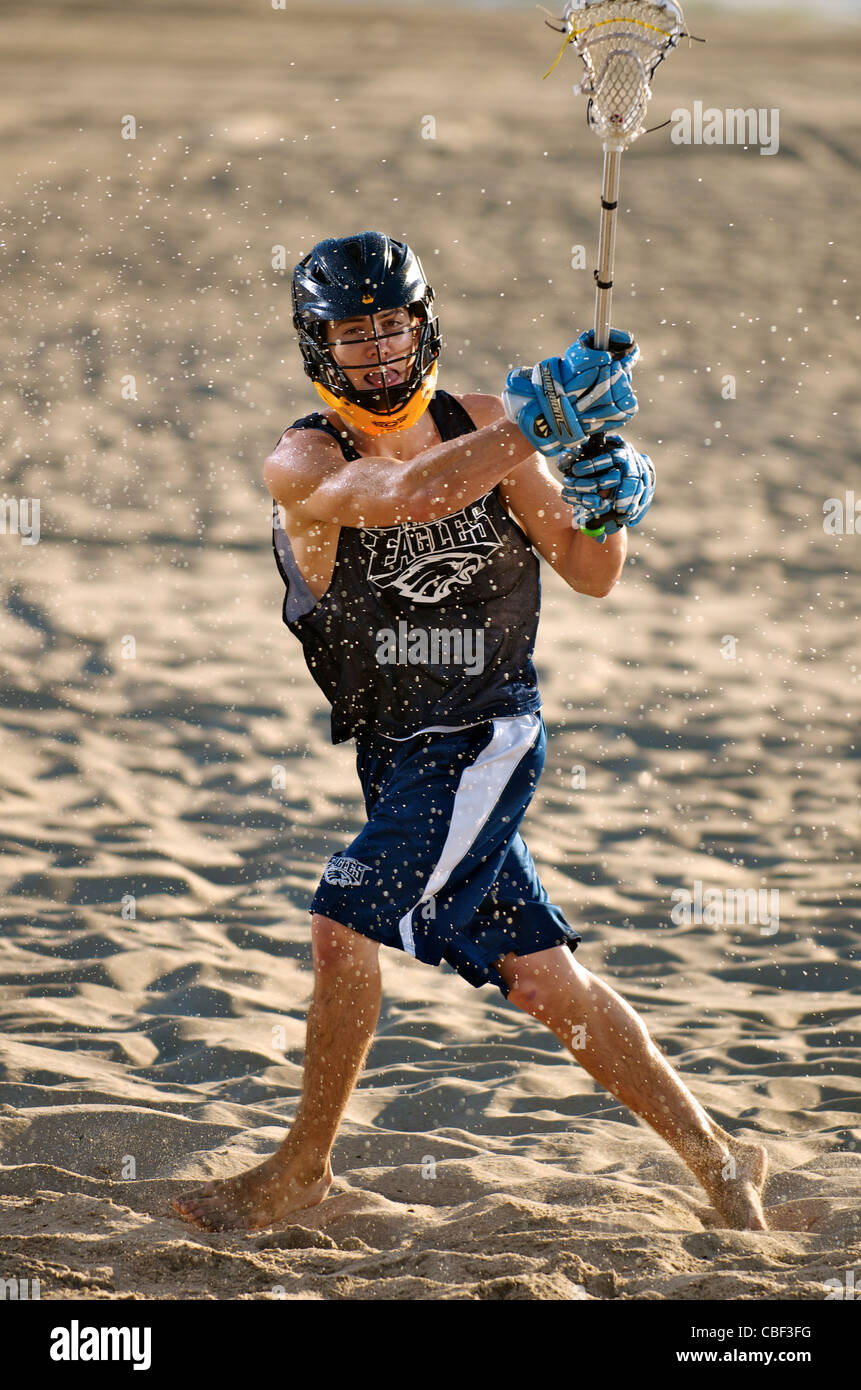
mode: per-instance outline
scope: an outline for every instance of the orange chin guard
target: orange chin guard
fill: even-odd
[[[334,410],[347,424],[369,436],[381,435],[407,430],[417,423],[428,407],[435,391],[438,374],[438,363],[434,361],[418,389],[398,412],[387,415],[377,414],[358,405],[337,394],[317,381],[312,383],[324,402]]]

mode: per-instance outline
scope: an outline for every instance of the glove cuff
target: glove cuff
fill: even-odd
[[[606,538],[606,533],[603,520],[599,522],[598,528],[590,528],[588,525],[578,522],[576,515],[572,515],[571,520],[571,526],[573,530],[582,532],[602,544]]]
[[[576,523],[572,523],[576,529],[578,529],[584,534],[600,544],[605,543],[607,534],[603,525],[598,529],[590,529],[587,525],[576,526]]]

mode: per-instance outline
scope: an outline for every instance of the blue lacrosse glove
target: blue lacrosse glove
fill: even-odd
[[[572,524],[583,526],[592,518],[598,518],[603,525],[605,534],[612,534],[625,526],[636,526],[650,507],[654,495],[656,478],[654,465],[648,455],[639,452],[618,435],[610,434],[605,439],[606,450],[591,458],[565,463],[562,496],[573,508]],[[601,496],[601,491],[610,491],[610,497]]]
[[[587,375],[590,369],[595,373],[594,382],[581,391],[577,403],[577,413],[587,435],[592,435],[612,425],[622,429],[638,412],[638,402],[631,383],[632,372],[640,357],[639,348],[631,335],[620,330],[610,330],[610,350],[606,353],[596,351],[593,346],[594,332],[588,329],[566,353],[565,359],[578,366],[582,376]]]
[[[630,335],[611,329],[610,340],[612,351],[599,352],[592,348],[593,332],[583,333],[562,357],[548,358],[531,368],[518,368],[509,373],[502,396],[506,417],[518,426],[535,449],[550,458],[562,451],[575,449],[589,436],[604,429],[610,423],[622,426],[638,412],[638,404],[631,385],[631,374],[640,352]]]

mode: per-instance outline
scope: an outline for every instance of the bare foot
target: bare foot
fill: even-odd
[[[327,1162],[325,1174],[319,1178],[300,1176],[295,1164],[288,1166],[277,1154],[234,1178],[209,1182],[172,1200],[171,1205],[180,1216],[201,1229],[212,1231],[241,1228],[255,1230],[271,1226],[293,1212],[317,1205],[324,1199],[333,1181],[331,1165]]]
[[[735,1139],[715,1124],[715,1135],[725,1153],[707,1172],[698,1175],[724,1225],[732,1229],[768,1230],[761,1203],[768,1163],[767,1153],[763,1145]]]

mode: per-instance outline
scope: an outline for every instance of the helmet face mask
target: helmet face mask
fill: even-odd
[[[387,310],[374,317],[351,321],[344,325],[327,321],[325,325],[334,366],[353,388],[360,391],[370,406],[384,414],[392,413],[394,402],[385,388],[393,384],[407,384],[416,358],[416,328],[421,321],[409,305],[399,309]],[[381,378],[373,383],[367,382],[369,373]],[[388,382],[390,372],[399,379],[398,383]],[[373,351],[368,351],[367,344],[373,344]],[[378,395],[381,404],[375,403]]]
[[[370,435],[407,429],[421,417],[434,393],[441,342],[438,319],[433,314],[433,292],[414,253],[404,243],[394,242],[382,234],[369,232],[359,236],[321,242],[296,267],[293,280],[294,321],[306,370],[322,399],[351,425]],[[397,322],[398,310],[409,313],[409,324]],[[376,372],[379,380],[368,384],[367,373]],[[336,338],[332,325],[340,325]]]

